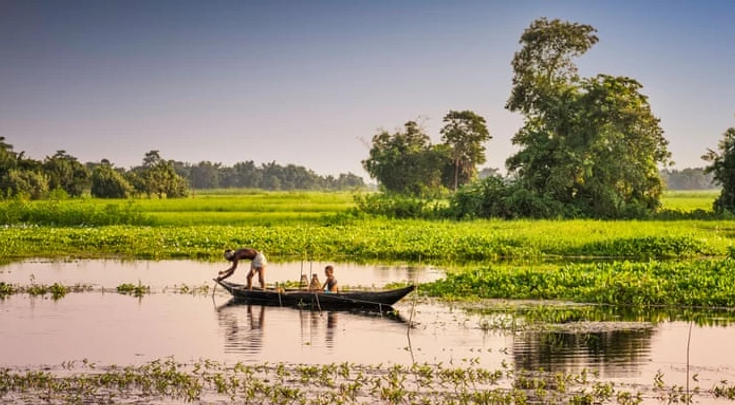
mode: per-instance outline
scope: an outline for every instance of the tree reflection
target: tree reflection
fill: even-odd
[[[516,336],[513,345],[513,354],[516,369],[559,371],[565,372],[575,368],[596,368],[604,375],[610,377],[623,377],[630,373],[630,369],[622,370],[618,367],[622,364],[633,366],[640,364],[646,360],[650,353],[651,339],[655,332],[653,327],[640,328],[607,330],[590,332],[554,331],[527,331]]]

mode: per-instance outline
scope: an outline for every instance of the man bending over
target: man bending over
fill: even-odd
[[[265,286],[264,273],[267,262],[266,258],[263,253],[251,248],[242,248],[235,251],[229,249],[224,252],[225,259],[232,262],[232,267],[218,273],[219,277],[216,279],[219,281],[223,280],[234,274],[236,268],[239,260],[251,260],[250,270],[247,276],[247,289],[252,290],[252,279],[256,272],[257,272],[261,289],[265,290]]]

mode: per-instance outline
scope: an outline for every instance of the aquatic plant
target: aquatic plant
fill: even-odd
[[[281,226],[211,226],[155,227],[115,226],[85,228],[73,227],[47,227],[42,232],[32,227],[0,227],[0,256],[10,258],[36,257],[42,250],[47,257],[123,257],[143,259],[185,258],[190,259],[221,260],[221,250],[235,246],[257,246],[274,258],[343,261],[418,261],[434,263],[454,263],[467,261],[534,260],[587,257],[642,259],[665,258],[693,258],[705,256],[726,256],[730,243],[729,235],[735,227],[732,221],[712,222],[686,221],[631,222],[571,221],[477,221],[462,223],[419,221],[368,220],[343,225]]]
[[[479,316],[478,326],[484,330],[519,330],[538,329],[542,330],[565,329],[585,329],[585,323],[616,322],[614,323],[631,322],[634,327],[640,327],[641,323],[656,324],[668,322],[692,322],[699,326],[729,326],[735,324],[735,310],[731,308],[713,308],[662,306],[620,306],[589,304],[580,304],[544,301],[528,302],[507,302],[482,301],[481,304],[471,302],[461,307],[467,314]]]
[[[125,283],[118,285],[116,289],[118,293],[128,295],[132,295],[136,297],[141,297],[146,294],[151,292],[150,286],[142,285],[140,280],[137,285],[129,283]]]
[[[203,295],[208,294],[210,289],[210,285],[206,284],[201,285],[197,286],[191,286],[184,284],[179,285],[175,285],[172,287],[165,287],[162,292],[166,292],[170,290],[176,293],[182,294],[199,295]]]
[[[26,286],[9,284],[4,282],[0,282],[0,299],[3,299],[10,295],[17,294],[28,294],[31,296],[41,296],[50,295],[52,299],[56,300],[62,298],[70,292],[92,291],[94,286],[81,284],[69,285],[69,286],[56,283],[49,285],[33,283]]]
[[[509,404],[543,403],[552,404],[638,404],[647,398],[675,402],[713,398],[732,398],[732,387],[723,382],[708,388],[696,386],[689,390],[664,384],[663,375],[657,375],[651,385],[614,383],[602,380],[595,371],[585,369],[577,373],[516,370],[505,363],[501,369],[491,370],[471,365],[447,367],[441,364],[383,365],[360,365],[348,363],[316,365],[300,364],[242,364],[228,365],[209,360],[186,364],[169,358],[135,366],[102,366],[86,361],[64,363],[62,373],[46,369],[0,369],[0,400],[27,403],[114,403],[182,401],[208,403],[224,401],[243,403],[309,404],[342,403],[363,404],[379,402],[395,404],[412,403],[432,405],[504,403]]]
[[[421,285],[421,292],[433,296],[454,299],[489,298],[563,300],[576,302],[631,306],[661,305],[717,307],[735,307],[735,260],[731,259],[716,260],[700,260],[688,262],[675,262],[661,261],[639,262],[622,261],[568,264],[564,265],[494,266],[474,267],[461,272],[451,273],[444,279]]]

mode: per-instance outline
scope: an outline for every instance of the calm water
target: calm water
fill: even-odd
[[[211,278],[223,265],[182,261],[154,262],[85,261],[65,263],[34,261],[0,267],[0,282],[28,285],[32,276],[36,283],[88,284],[111,289],[124,282],[150,284],[153,292],[141,298],[99,291],[70,294],[56,301],[48,298],[13,295],[0,302],[0,367],[33,367],[58,365],[65,361],[86,359],[102,364],[136,364],[171,356],[182,362],[209,359],[225,362],[314,363],[354,362],[363,364],[424,362],[463,365],[473,362],[490,369],[500,369],[504,361],[518,369],[578,372],[585,368],[599,371],[602,378],[650,385],[659,370],[667,384],[685,384],[689,322],[587,322],[547,329],[496,330],[488,327],[488,315],[474,315],[452,306],[415,302],[411,295],[397,305],[401,317],[385,317],[345,312],[313,312],[287,308],[233,305],[224,291],[197,295],[174,293],[171,285],[211,285]],[[735,381],[735,326],[693,327],[691,332],[690,373],[698,373],[699,385],[707,388],[722,380]],[[395,281],[428,281],[443,276],[440,269],[421,267],[382,267],[338,264],[337,277],[343,285],[382,285]],[[301,263],[271,264],[266,275],[269,282],[299,279]],[[312,264],[313,272],[323,268],[324,263]],[[408,328],[407,318],[416,323],[414,328]],[[243,271],[233,277],[244,277]]]

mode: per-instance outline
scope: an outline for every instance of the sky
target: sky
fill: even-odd
[[[540,16],[593,25],[601,41],[576,61],[583,77],[601,73],[638,79],[665,133],[677,169],[706,166],[701,157],[708,148],[714,150],[726,129],[735,125],[735,1],[718,0],[454,1],[418,0],[267,1],[109,0],[0,0],[0,135],[17,150],[39,161],[61,149],[85,162],[106,159],[125,169],[140,164],[146,151],[158,150],[163,158],[193,163],[210,160],[229,166],[242,161],[302,165],[323,176],[351,172],[369,180],[360,162],[368,157],[371,138],[382,129],[393,131],[412,119],[420,122],[435,143],[439,143],[443,116],[451,110],[471,110],[485,117],[492,139],[486,145],[487,166],[504,170],[506,159],[518,150],[510,141],[522,123],[522,117],[503,108],[510,94],[512,74],[511,61],[523,30]]]

